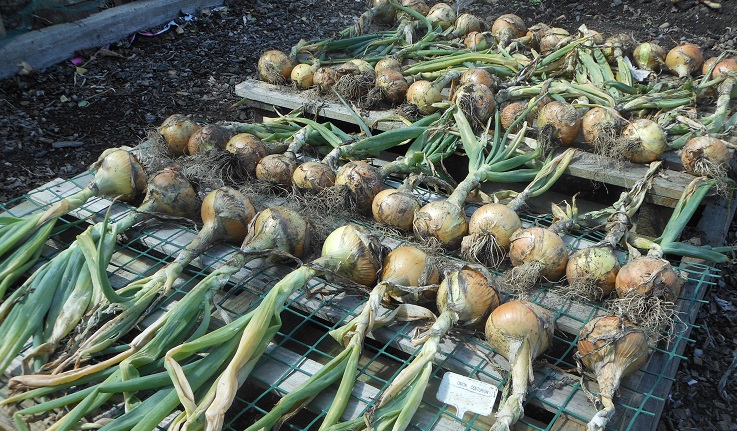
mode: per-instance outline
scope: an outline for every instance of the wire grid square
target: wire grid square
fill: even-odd
[[[279,380],[259,381],[259,372],[255,372],[239,393],[227,423],[227,429],[235,430],[256,419],[278,400],[279,385],[295,373],[309,374],[299,367],[304,362],[325,363],[334,357],[336,343],[326,333],[359,313],[362,304],[360,300],[345,301],[347,294],[322,298],[301,291],[293,296],[283,314],[284,325],[258,366],[268,368],[279,362],[287,369]],[[576,344],[576,334],[557,331],[553,350],[543,356],[552,367],[536,367],[536,383],[532,386],[525,407],[529,414],[520,420],[530,429],[551,430],[558,418],[567,417],[588,421],[574,405],[575,397],[581,390],[579,382],[564,379],[558,369],[575,368],[572,357]],[[617,398],[617,416],[610,424],[621,430],[642,429],[644,415],[652,422],[658,418],[670,385],[681,357],[677,354],[689,340],[685,334],[693,326],[689,317],[667,346],[655,346],[649,364],[659,357],[657,367],[645,366],[637,379],[625,379],[621,389],[628,395]],[[421,408],[423,422],[411,425],[412,429],[433,430],[443,419],[456,421],[458,429],[479,430],[487,427],[478,415],[467,413],[463,421],[456,417],[454,409],[435,400],[434,394],[446,368],[502,387],[505,377],[489,371],[485,356],[498,357],[479,338],[465,336],[438,360]],[[194,233],[191,229],[165,227],[157,230],[132,231],[118,251],[108,271],[116,287],[145,276],[170,261]],[[383,390],[400,370],[412,360],[412,354],[396,346],[408,343],[415,324],[401,323],[382,329],[382,336],[375,340],[367,340],[357,380],[377,390]],[[254,307],[268,290],[287,270],[281,266],[253,261],[242,272],[241,281],[227,285],[219,302],[223,311],[236,315]],[[718,271],[708,266],[681,262],[678,267],[687,274],[693,288],[680,298],[681,314],[694,317],[705,288],[716,283]],[[17,217],[45,209],[49,205],[37,203],[33,196],[41,192],[50,193],[58,200],[87,183],[84,175],[72,180],[52,184],[0,206],[9,215]],[[207,252],[201,267],[188,266],[169,298],[162,303],[163,307],[181,297],[214,268],[226,262],[235,249],[231,246],[219,246]],[[315,408],[314,403],[308,409],[312,414],[300,414],[287,424],[288,429],[303,430],[317,428],[326,409]],[[565,318],[582,326],[601,309],[599,305],[587,304],[589,315],[571,314],[565,306],[552,310],[557,318]],[[80,225],[54,238],[54,246],[44,253],[44,259],[51,259],[58,250],[66,248],[85,225]],[[78,217],[103,218],[99,206],[108,206],[105,199],[93,198],[74,214]],[[595,242],[603,238],[600,232],[588,231],[568,239],[571,250],[586,242]],[[468,344],[481,353],[473,363],[456,357]],[[118,220],[131,210],[126,204],[114,204],[111,220]],[[550,217],[524,216],[527,225],[550,225]],[[546,299],[547,289],[539,289],[532,300],[550,309]],[[372,398],[354,394],[353,399],[364,408],[372,402]],[[311,287],[341,289],[329,282],[316,281]],[[73,216],[64,216],[59,225],[71,225],[79,219]],[[551,402],[550,392],[560,391],[562,386],[564,395]],[[294,356],[284,361],[277,351],[290,351]],[[149,269],[142,271],[130,267],[144,261]],[[4,376],[0,381],[4,388],[8,383]],[[313,334],[312,338],[305,339],[305,334]],[[356,409],[354,416],[363,412]]]

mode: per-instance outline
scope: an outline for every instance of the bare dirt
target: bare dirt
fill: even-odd
[[[236,84],[254,75],[257,58],[266,48],[287,49],[301,38],[324,38],[351,24],[367,7],[365,0],[300,0],[285,2],[273,0],[226,0],[225,7],[201,11],[192,21],[154,37],[138,35],[109,46],[78,53],[84,60],[79,69],[69,62],[0,81],[0,202],[5,202],[57,177],[67,178],[82,172],[106,147],[136,144],[168,115],[177,112],[189,114],[202,121],[245,120],[253,116],[248,109],[228,110],[237,99],[233,92]],[[456,6],[490,21],[504,13],[519,14],[529,26],[539,21],[573,31],[582,24],[607,35],[628,32],[639,41],[656,40],[667,49],[682,41],[697,43],[705,50],[706,57],[737,48],[737,0],[712,2],[692,0],[618,0],[594,1],[534,0],[511,1],[495,0],[455,2]],[[721,282],[708,292],[698,320],[699,327],[693,333],[694,342],[688,347],[660,424],[662,430],[737,430],[737,412],[732,406],[737,399],[737,377],[733,365],[737,359],[737,278],[732,264],[726,264]],[[734,227],[726,242],[737,242]],[[720,380],[724,382],[723,390],[718,390]]]

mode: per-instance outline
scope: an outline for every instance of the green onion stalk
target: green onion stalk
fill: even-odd
[[[377,238],[360,226],[350,224],[335,229],[325,240],[320,257],[288,274],[275,284],[254,310],[221,328],[239,340],[238,349],[230,359],[226,369],[218,375],[202,397],[196,398],[187,376],[180,372],[178,362],[197,353],[203,348],[214,346],[204,337],[179,346],[167,352],[166,365],[170,372],[181,401],[185,408],[185,412],[175,429],[199,429],[202,425],[208,430],[220,430],[223,425],[224,416],[234,399],[236,391],[242,382],[248,377],[267,346],[281,326],[281,313],[289,297],[297,290],[305,286],[311,278],[323,274],[333,274],[364,286],[373,285],[380,270],[384,250]]]
[[[345,348],[301,385],[288,393],[265,415],[247,428],[247,431],[270,429],[277,424],[292,416],[311,399],[336,381],[341,380],[337,393],[319,429],[325,429],[334,424],[340,419],[344,412],[356,381],[358,365],[366,335],[372,330],[396,320],[412,320],[435,317],[427,308],[405,304],[401,304],[391,311],[387,310],[382,314],[382,300],[389,290],[402,289],[414,291],[426,291],[437,285],[439,278],[438,270],[434,267],[434,261],[424,252],[414,247],[404,246],[396,249],[389,253],[384,260],[380,283],[373,288],[359,315],[346,324],[329,333]]]
[[[104,151],[97,161],[91,165],[89,170],[94,173],[94,177],[86,187],[54,204],[42,213],[19,218],[8,217],[0,218],[0,298],[4,297],[11,285],[22,275],[32,267],[39,257],[46,241],[53,232],[55,224],[60,217],[81,206],[89,199],[96,196],[106,196],[117,197],[122,200],[132,200],[141,195],[146,186],[146,175],[143,168],[131,153],[118,149],[109,149]]]
[[[72,331],[83,316],[97,305],[117,302],[123,299],[124,292],[116,293],[107,285],[94,284],[88,258],[106,267],[116,247],[116,235],[136,224],[153,217],[158,213],[180,217],[190,215],[197,205],[196,195],[190,184],[177,171],[166,169],[154,175],[148,183],[146,197],[138,209],[115,223],[109,225],[107,217],[102,222],[88,228],[68,247],[38,269],[0,305],[0,339],[2,343],[0,350],[0,369],[5,370],[13,359],[19,354],[29,337],[33,337],[32,350],[28,352],[26,362],[36,358],[37,366],[43,363],[45,356],[54,351],[64,337]]]
[[[534,178],[521,193],[510,191],[499,193],[508,196],[513,196],[512,200],[505,205],[497,202],[488,203],[476,209],[469,219],[468,235],[464,236],[461,243],[461,254],[466,260],[497,268],[506,256],[513,234],[523,226],[518,213],[528,200],[544,193],[554,184],[567,168],[575,153],[575,149],[569,148],[561,154],[545,163]]]
[[[626,316],[655,336],[660,330],[672,331],[672,324],[675,317],[675,302],[685,281],[683,277],[663,256],[682,256],[700,259],[714,263],[726,262],[727,257],[724,253],[734,251],[735,247],[698,246],[677,240],[703,199],[716,184],[716,180],[699,177],[694,179],[684,191],[660,237],[652,240],[629,233],[626,239],[630,249],[629,261],[618,271],[615,283],[615,288],[618,298],[612,301],[610,306],[614,314]],[[640,255],[639,250],[647,250],[647,255]]]
[[[622,193],[619,199],[611,206],[603,210],[594,211],[578,216],[579,225],[599,226],[606,225],[606,235],[601,241],[588,247],[577,250],[569,256],[566,266],[566,277],[568,284],[564,292],[575,297],[581,297],[589,300],[598,301],[609,296],[614,290],[616,277],[621,266],[615,251],[623,242],[626,237],[631,226],[630,220],[639,209],[647,192],[651,188],[654,177],[663,163],[659,161],[651,163],[650,167],[644,176],[636,182],[630,190]]]
[[[430,328],[412,341],[421,346],[414,359],[395,376],[389,386],[384,389],[371,407],[364,415],[362,422],[348,421],[357,429],[369,428],[374,429],[385,429],[391,426],[393,431],[400,431],[406,429],[422,401],[423,394],[427,387],[435,358],[440,352],[440,344],[445,335],[455,327],[476,328],[482,326],[490,312],[499,306],[500,301],[497,292],[490,284],[486,275],[468,266],[464,266],[459,270],[449,273],[438,288],[436,304],[440,314]],[[326,429],[331,431],[343,429],[347,424],[337,424]],[[405,400],[398,409],[391,401],[398,398]]]
[[[213,306],[213,296],[218,289],[225,285],[231,276],[241,270],[246,263],[259,256],[287,256],[293,258],[304,253],[309,243],[308,226],[298,213],[285,207],[277,206],[260,212],[252,221],[248,235],[242,246],[228,262],[208,275],[133,340],[125,350],[106,360],[80,369],[49,376],[32,376],[27,379],[19,378],[10,383],[14,386],[39,387],[5,402],[17,402],[37,394],[96,381],[100,383],[87,387],[74,397],[65,397],[33,408],[35,413],[76,403],[75,407],[55,425],[53,429],[71,429],[89,412],[108,401],[112,395],[123,393],[126,397],[127,411],[135,411],[137,407],[135,397],[137,391],[157,388],[170,394],[166,412],[147,429],[152,429],[179,404],[179,399],[173,388],[170,375],[162,368],[165,352],[185,342],[199,339],[206,335]],[[206,356],[218,357],[215,365],[207,365],[208,379],[223,368],[227,358],[235,352],[237,339],[215,343],[217,347]],[[194,387],[203,383],[197,376],[195,364],[213,362],[195,357],[195,361],[184,364],[179,370],[185,373]],[[159,406],[155,411],[162,412],[163,406]],[[34,413],[20,411],[22,415]],[[149,424],[148,419],[139,424]]]
[[[73,339],[65,353],[59,356],[52,364],[48,364],[55,375],[70,365],[77,367],[88,360],[95,354],[107,348],[127,333],[135,325],[162,299],[170,294],[174,284],[186,267],[217,241],[235,242],[247,236],[248,225],[254,217],[255,211],[249,200],[233,188],[223,187],[208,194],[203,201],[201,207],[202,228],[186,247],[179,252],[173,261],[162,267],[153,274],[130,283],[121,289],[127,295],[116,302],[95,304],[94,310],[76,331],[79,335]],[[98,260],[91,277],[94,284],[108,287],[109,282],[104,271],[103,260]],[[89,261],[94,262],[94,256]]]
[[[508,182],[529,181],[535,177],[539,169],[520,167],[537,159],[542,153],[542,148],[526,153],[520,153],[519,146],[524,137],[525,127],[512,141],[507,142],[511,128],[501,136],[500,113],[497,109],[495,116],[496,125],[491,144],[488,144],[489,136],[484,132],[480,140],[476,138],[468,121],[460,109],[451,108],[461,139],[463,147],[469,160],[468,175],[447,198],[428,203],[415,213],[413,228],[415,235],[422,240],[434,242],[449,250],[459,249],[463,237],[468,233],[468,223],[464,209],[464,203],[472,190],[485,181]],[[514,122],[513,126],[521,122],[532,107],[530,107]]]

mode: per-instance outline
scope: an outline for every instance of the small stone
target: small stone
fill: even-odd
[[[694,352],[694,356],[700,358],[702,358],[704,354],[703,350],[699,349],[695,349]]]
[[[659,29],[666,29],[670,27],[670,23],[668,22],[666,22],[662,24],[659,27]]]
[[[150,113],[146,113],[145,116],[145,121],[151,123],[155,122],[157,118],[156,116]]]
[[[83,143],[79,141],[59,141],[52,143],[52,147],[56,149],[64,148],[68,148],[79,147],[83,145]]]

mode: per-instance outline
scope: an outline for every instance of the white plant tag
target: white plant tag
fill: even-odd
[[[495,385],[450,372],[445,372],[436,396],[438,400],[456,408],[456,414],[459,418],[463,418],[464,414],[468,411],[484,416],[487,416],[491,414],[498,393],[498,389]]]

